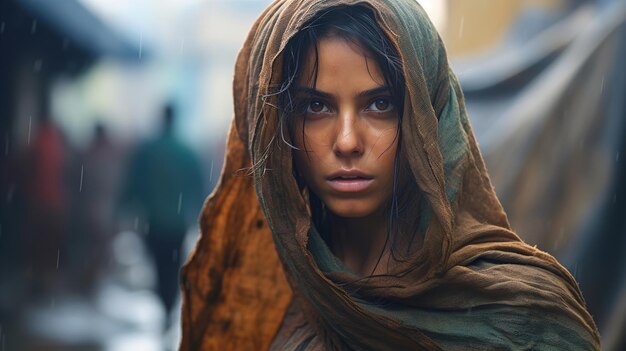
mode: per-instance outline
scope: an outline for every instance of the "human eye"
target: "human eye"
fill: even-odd
[[[321,113],[325,113],[330,112],[329,108],[322,101],[318,100],[309,100],[306,105],[306,109],[305,112],[308,113],[316,114]]]
[[[390,98],[384,97],[378,97],[370,103],[366,109],[367,111],[380,112],[378,113],[388,112],[392,111],[394,108],[394,106]]]

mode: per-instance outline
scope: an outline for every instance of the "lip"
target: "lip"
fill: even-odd
[[[374,182],[374,177],[356,169],[350,170],[341,170],[330,175],[326,180],[329,186],[333,189],[339,192],[360,192],[366,190]],[[346,179],[341,177],[357,177]]]

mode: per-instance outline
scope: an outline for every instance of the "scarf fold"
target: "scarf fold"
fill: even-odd
[[[598,332],[573,277],[550,255],[523,243],[511,229],[491,184],[467,116],[459,83],[449,66],[442,41],[421,6],[413,0],[278,0],[271,4],[253,26],[237,59],[233,86],[235,114],[229,135],[225,164],[217,188],[205,204],[201,218],[201,238],[183,270],[183,329],[181,350],[235,349],[240,350],[328,350],[337,349],[370,350],[564,349],[571,350],[599,350]],[[334,256],[312,224],[306,200],[293,177],[292,150],[281,140],[277,94],[282,82],[282,53],[289,40],[311,19],[338,6],[367,6],[400,55],[406,84],[401,138],[413,178],[427,202],[420,219],[425,230],[419,249],[387,275],[359,279]]]

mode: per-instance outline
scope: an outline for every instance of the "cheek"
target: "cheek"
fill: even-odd
[[[371,133],[370,140],[370,145],[372,145],[372,152],[374,157],[378,158],[381,162],[386,162],[390,159],[393,160],[398,146],[398,136],[397,132],[398,130],[396,126],[387,126],[389,127],[377,129],[375,133]]]
[[[391,195],[391,190],[393,186],[394,171],[394,167],[397,151],[398,153],[398,143],[397,128],[391,127],[384,131],[381,131],[378,135],[376,143],[372,149],[371,156],[374,160],[370,164],[378,170],[382,188],[379,189],[387,196]]]
[[[311,152],[312,141],[316,140],[315,139],[315,130],[311,128],[311,123],[306,123],[306,125],[300,117],[294,122],[293,133],[293,137],[294,145],[299,149],[299,153]]]
[[[296,169],[298,173],[302,176],[306,175],[310,169],[311,168],[309,160],[304,151],[294,150],[294,160]]]
[[[294,141],[299,149],[311,152],[321,151],[320,148],[328,144],[330,132],[333,127],[331,120],[326,120],[308,121],[304,124],[301,120],[296,122],[297,123],[294,129]]]

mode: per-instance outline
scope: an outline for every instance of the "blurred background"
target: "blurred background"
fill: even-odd
[[[197,217],[203,201],[214,186],[221,170],[227,129],[232,117],[231,83],[235,57],[252,22],[270,2],[265,0],[37,0],[2,0],[0,10],[0,350],[175,350],[180,337],[177,271],[197,239]],[[421,0],[444,39],[454,69],[464,89],[470,117],[493,182],[515,230],[529,243],[555,255],[576,277],[601,332],[604,350],[626,350],[626,67],[626,3],[622,0]]]

